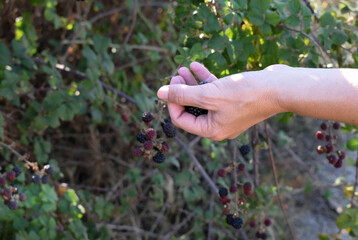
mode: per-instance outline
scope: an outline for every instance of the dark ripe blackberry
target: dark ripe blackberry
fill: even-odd
[[[139,157],[143,155],[143,152],[141,148],[140,147],[136,147],[134,150],[134,155],[135,157]]]
[[[154,162],[159,163],[163,163],[165,160],[165,155],[161,152],[158,151],[153,157],[154,158],[152,158]]]
[[[226,170],[224,169],[219,169],[217,173],[219,177],[225,177],[226,173]]]
[[[143,112],[142,119],[143,121],[147,123],[152,121],[153,120],[153,116],[152,116],[151,112],[145,112],[144,114]]]
[[[170,147],[168,143],[166,142],[162,142],[161,152],[165,153],[166,152],[168,151]]]
[[[163,131],[168,138],[172,138],[176,136],[176,129],[171,122],[162,122],[161,124]]]
[[[0,176],[0,186],[4,186],[6,183],[6,179],[4,177]]]
[[[35,174],[32,178],[33,183],[38,184],[41,182],[41,177],[40,176],[36,174],[36,176]]]
[[[195,117],[199,117],[197,116],[208,114],[208,110],[192,106],[184,106],[186,112],[187,112],[195,116]]]
[[[234,220],[233,215],[234,214],[229,214],[228,216],[227,214],[226,221],[229,225],[232,225]]]
[[[320,126],[321,129],[325,131],[326,130],[328,129],[328,126],[324,121]]]
[[[239,229],[242,227],[243,221],[239,216],[238,218],[234,218],[232,225],[234,228]]]
[[[12,182],[15,181],[16,177],[16,173],[13,171],[8,171],[6,175],[8,180]]]
[[[337,168],[341,168],[343,165],[343,160],[339,159],[338,160],[335,164],[334,167]]]
[[[250,220],[249,225],[251,228],[255,228],[256,226],[256,221],[254,220]]]
[[[20,175],[22,171],[20,167],[16,166],[11,170],[15,172],[16,176],[16,177]]]
[[[338,153],[339,159],[343,160],[343,158],[344,160],[346,156],[345,152],[341,151],[336,152]]]
[[[334,148],[332,144],[327,144],[325,148],[326,149],[326,153],[330,153],[333,152]]]
[[[26,195],[24,193],[20,193],[22,194],[19,194],[19,200],[22,202],[26,201]]]
[[[325,139],[327,142],[331,141],[332,137],[331,135],[327,135],[326,134]]]
[[[338,160],[336,156],[334,155],[331,155],[327,156],[327,159],[330,164],[335,165]]]
[[[142,143],[143,143],[149,139],[144,135],[143,135],[142,131],[139,131],[136,137],[139,142]]]
[[[151,128],[148,128],[145,132],[145,136],[150,140],[154,138],[156,134],[156,133],[155,129]]]
[[[333,129],[337,130],[340,129],[340,123],[336,122],[334,123],[333,124]]]
[[[321,131],[317,131],[315,135],[318,140],[323,140],[325,136],[323,132]]]
[[[47,174],[52,174],[53,170],[53,169],[50,165],[46,165],[45,164],[44,169]]]
[[[258,230],[256,233],[256,237],[259,238],[261,238],[261,234]]]
[[[267,218],[264,220],[265,227],[266,226],[271,226],[272,224],[272,223],[271,219]]]
[[[235,186],[230,186],[229,190],[231,194],[232,193],[235,193],[237,191],[237,187]]]
[[[209,83],[208,81],[203,81],[198,84],[201,85]]]
[[[219,189],[219,194],[221,198],[222,196],[222,198],[227,196],[228,195],[228,191],[227,188],[222,187],[222,188]]]
[[[317,149],[316,149],[319,154],[322,154],[326,152],[326,149],[322,146],[321,145],[317,146]]]
[[[45,184],[49,182],[49,176],[48,175],[44,175],[43,177],[42,175],[41,181],[44,185]]]
[[[245,164],[241,163],[240,163],[237,168],[237,170],[242,172],[243,171],[245,170],[246,166]]]
[[[265,232],[260,234],[260,238],[263,240],[267,239],[267,234]]]
[[[241,154],[244,156],[248,154],[249,152],[250,154],[250,146],[248,145],[242,145],[239,149]]]
[[[9,209],[13,210],[17,209],[18,205],[16,201],[9,201],[8,205]]]
[[[153,149],[153,142],[150,140],[148,140],[144,142],[143,145],[143,146],[145,150],[149,150]]]

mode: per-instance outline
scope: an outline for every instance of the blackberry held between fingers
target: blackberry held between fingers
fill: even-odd
[[[165,160],[165,155],[161,152],[158,151],[153,157],[154,158],[152,158],[154,162],[159,163],[163,163]]]
[[[201,115],[208,114],[208,110],[192,106],[184,106],[186,112],[190,113],[196,117],[197,117]]]
[[[248,145],[242,145],[239,149],[241,154],[244,156],[248,154],[249,152],[250,154],[250,146]]]

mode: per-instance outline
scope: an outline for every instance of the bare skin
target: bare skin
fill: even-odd
[[[253,125],[276,114],[284,112],[292,112],[304,116],[337,121],[358,125],[358,69],[322,69],[294,68],[283,65],[274,65],[260,71],[245,72],[218,79],[199,63],[194,62],[189,66],[200,82],[205,81],[210,83],[203,85],[198,85],[194,77],[188,69],[184,67],[179,69],[179,75],[172,78],[170,85],[163,86],[157,92],[158,97],[168,102],[169,111],[173,124],[191,133],[217,141],[234,138]],[[184,106],[194,106],[210,110],[208,114],[196,117],[184,111]]]

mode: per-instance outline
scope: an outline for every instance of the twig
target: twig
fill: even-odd
[[[256,125],[254,125],[251,130],[251,143],[253,162],[253,182],[255,187],[259,186],[258,185],[259,179],[259,167],[258,152],[256,148],[256,146],[258,143],[258,126]]]
[[[288,228],[291,236],[293,240],[295,239],[292,229],[289,223],[287,215],[282,203],[282,201],[280,195],[280,191],[277,173],[273,155],[271,145],[271,141],[269,132],[267,126],[267,120],[265,120],[265,130],[267,138],[267,142],[269,150],[273,173],[276,187],[277,196],[279,204]]]
[[[239,164],[234,164],[238,162],[237,159],[237,151],[238,145],[237,147],[237,143],[234,139],[233,157],[233,161],[232,161],[234,168],[234,178],[235,184],[234,186],[236,187],[238,182],[237,177],[237,165]],[[235,210],[238,214],[239,209],[238,208],[238,192],[236,192],[235,195],[235,200],[234,207],[235,205]]]
[[[118,7],[113,9],[112,9],[108,11],[101,13],[95,16],[89,20],[89,23],[92,24],[101,19],[111,15],[115,13],[118,13],[124,10],[126,8],[124,7]]]
[[[353,205],[355,197],[355,192],[357,188],[358,182],[358,152],[357,150],[356,165],[356,170],[355,181],[352,194],[351,201],[350,200],[351,204],[352,205]]]
[[[319,19],[310,2],[308,1],[310,0],[303,0],[303,1],[309,9],[314,17],[316,21],[319,21]]]
[[[169,239],[172,236],[178,231],[188,222],[195,216],[195,213],[193,212],[191,213],[180,223],[175,226],[173,230],[166,234],[163,238],[165,240]]]
[[[140,228],[131,226],[123,225],[106,224],[105,226],[110,229],[121,231],[128,231],[135,232],[139,233],[143,235],[148,235],[148,236],[156,239],[160,239],[158,234],[156,234],[152,232],[144,230]]]

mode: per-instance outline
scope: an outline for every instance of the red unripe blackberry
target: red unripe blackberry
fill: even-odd
[[[325,139],[327,142],[331,141],[332,137],[331,135],[327,135],[326,134]]]
[[[336,122],[334,123],[333,124],[333,129],[337,130],[340,129],[340,123]]]
[[[335,163],[334,167],[337,168],[341,168],[343,165],[343,160],[341,159],[337,159],[339,160]]]
[[[11,189],[7,188],[5,190],[4,188],[3,195],[2,196],[5,201],[6,201],[10,200],[12,196],[12,192]]]
[[[330,164],[335,165],[336,164],[338,160],[336,156],[334,155],[330,155],[326,157],[328,158],[327,159]]]
[[[237,187],[235,186],[230,186],[229,190],[231,194],[232,193],[235,193],[237,191]]]
[[[339,160],[340,159],[342,160],[345,159],[346,155],[345,152],[341,151],[338,151]]]
[[[16,177],[16,173],[14,171],[11,171],[7,172],[7,179],[12,182],[15,181]]]
[[[330,153],[333,152],[334,148],[332,144],[327,144],[325,148],[326,149],[326,153]]]
[[[152,158],[154,162],[159,163],[163,163],[165,159],[165,155],[161,152],[157,152],[153,157],[154,158]]]
[[[144,142],[143,145],[143,146],[145,150],[149,150],[153,149],[153,142],[150,140],[148,140]]]
[[[143,152],[141,148],[139,147],[138,147],[134,149],[134,155],[135,157],[139,157],[143,155]]]
[[[230,198],[226,197],[228,196],[222,197],[219,196],[219,199],[220,201],[223,205],[230,202],[231,201]]]
[[[153,116],[152,116],[151,112],[145,112],[144,114],[143,112],[142,119],[143,121],[147,123],[152,121],[153,120]]]
[[[226,173],[226,170],[224,169],[219,169],[217,173],[219,177],[225,177]]]
[[[145,136],[150,140],[154,138],[156,134],[156,133],[155,129],[151,128],[148,128],[145,133]]]
[[[13,210],[17,209],[18,205],[16,201],[10,201],[8,204],[9,209]]]
[[[324,133],[321,131],[317,131],[315,136],[317,136],[315,137],[319,140],[323,140],[324,138]]]
[[[246,182],[245,184],[244,182],[243,188],[244,194],[247,196],[251,195],[253,193],[252,184],[250,182]]]
[[[245,205],[246,203],[246,199],[242,197],[240,197],[238,201],[239,201],[240,205]]]
[[[320,126],[321,129],[325,131],[326,130],[328,129],[328,126],[324,121]]]
[[[19,194],[19,199],[22,203],[23,202],[26,200],[26,195],[24,193],[20,193],[22,194]]]
[[[162,142],[161,152],[165,153],[166,152],[170,149],[168,148],[170,148],[168,143],[166,142]]]
[[[125,114],[122,114],[121,117],[124,122],[128,122],[129,121],[129,117]]]
[[[326,149],[322,146],[321,145],[317,146],[317,149],[316,149],[319,154],[321,154],[325,153]]]
[[[175,137],[176,133],[176,129],[170,121],[171,120],[163,122],[161,124],[163,131],[168,138],[172,138]]]
[[[4,186],[6,183],[6,179],[4,177],[0,176],[0,186]]]
[[[251,228],[255,228],[256,226],[256,221],[254,220],[250,220],[249,225]]]
[[[237,170],[242,172],[243,171],[245,170],[246,166],[244,163],[239,163],[238,168],[237,166]]]
[[[265,227],[266,226],[271,226],[272,224],[272,223],[271,219],[267,218],[264,220]]]

